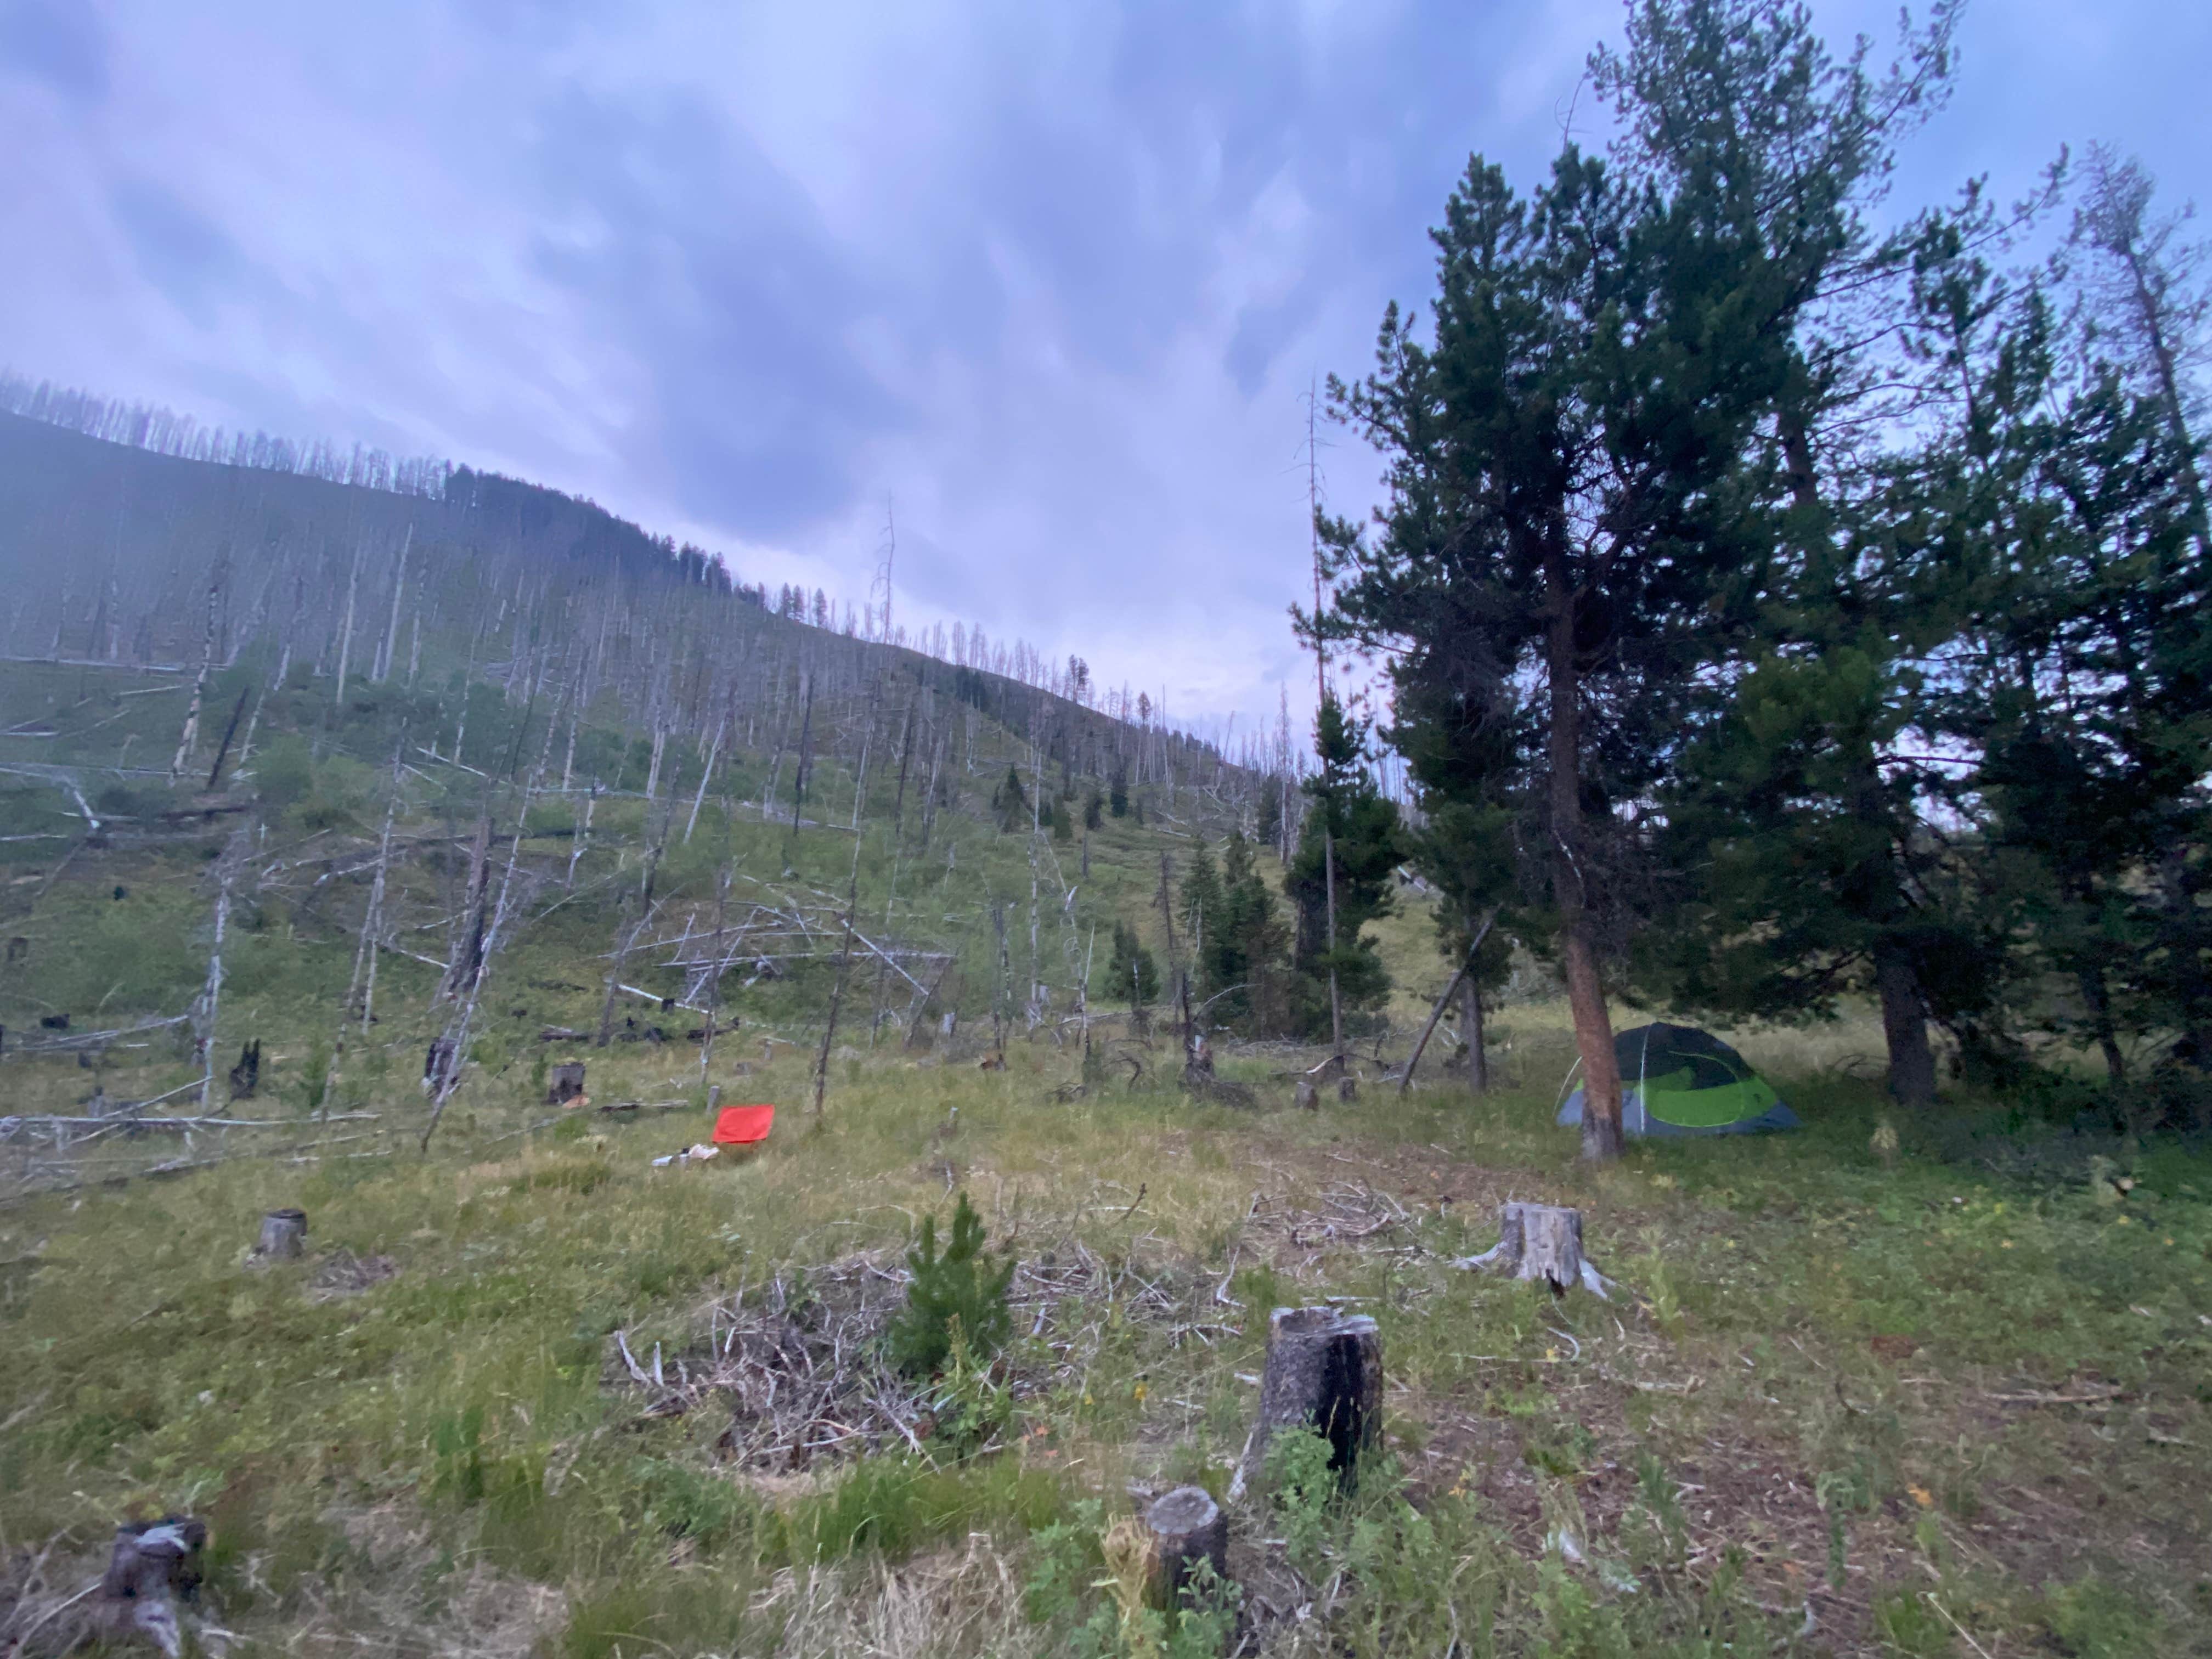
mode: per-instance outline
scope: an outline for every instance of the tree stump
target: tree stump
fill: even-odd
[[[441,1037],[433,1041],[428,1049],[422,1079],[422,1089],[425,1093],[435,1097],[441,1093],[448,1083],[458,1073],[459,1059],[455,1042],[452,1038]]]
[[[257,1091],[261,1058],[261,1042],[257,1038],[243,1045],[238,1063],[230,1069],[228,1075],[231,1101],[253,1098]]]
[[[552,1069],[547,1100],[548,1104],[562,1105],[586,1097],[586,1062],[575,1060],[564,1060],[555,1064]]]
[[[256,1256],[266,1260],[295,1260],[302,1255],[307,1229],[307,1217],[303,1210],[285,1207],[265,1213],[262,1221],[258,1242],[252,1251]]]
[[[118,1528],[108,1568],[95,1593],[94,1620],[107,1639],[149,1641],[170,1659],[177,1659],[183,1647],[176,1601],[192,1601],[201,1582],[198,1562],[209,1534],[204,1524],[195,1518],[171,1515],[156,1522],[127,1523]]]
[[[1210,1044],[1203,1033],[1194,1031],[1188,1039],[1184,1078],[1186,1084],[1200,1085],[1214,1078],[1214,1060]]]
[[[1357,1097],[1357,1079],[1352,1075],[1347,1073],[1338,1079],[1337,1089],[1338,1098],[1340,1103],[1348,1104],[1355,1103]]]
[[[1455,1261],[1452,1265],[1462,1269],[1507,1273],[1522,1281],[1546,1281],[1558,1296],[1578,1283],[1602,1299],[1608,1299],[1608,1282],[1583,1255],[1582,1218],[1578,1209],[1510,1201],[1499,1206],[1500,1242],[1486,1253]]]
[[[1145,1512],[1145,1523],[1152,1537],[1152,1574],[1147,1600],[1156,1607],[1172,1608],[1200,1561],[1210,1562],[1217,1579],[1226,1583],[1228,1528],[1226,1514],[1203,1487],[1185,1485],[1155,1500]]]
[[[1382,1349],[1378,1328],[1374,1319],[1325,1306],[1272,1310],[1258,1413],[1231,1488],[1232,1500],[1264,1478],[1267,1450],[1279,1431],[1309,1426],[1330,1441],[1330,1467],[1348,1486],[1355,1477],[1358,1460],[1379,1437],[1382,1394]]]
[[[1299,1109],[1317,1110],[1321,1101],[1318,1088],[1310,1078],[1300,1078],[1296,1085],[1295,1102]]]

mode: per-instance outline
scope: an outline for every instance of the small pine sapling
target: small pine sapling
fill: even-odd
[[[985,1228],[963,1191],[958,1195],[949,1239],[942,1251],[939,1250],[934,1215],[924,1217],[919,1238],[906,1257],[912,1277],[906,1305],[890,1328],[887,1337],[890,1358],[902,1372],[920,1377],[941,1370],[953,1352],[955,1323],[969,1357],[985,1363],[1006,1342],[1011,1326],[1007,1295],[1015,1263],[1011,1255],[996,1263],[984,1252]]]

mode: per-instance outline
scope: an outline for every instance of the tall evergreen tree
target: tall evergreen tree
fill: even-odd
[[[1290,1018],[1304,1032],[1326,1032],[1331,1022],[1328,976],[1334,968],[1344,1008],[1358,1012],[1379,1006],[1388,997],[1391,983],[1373,939],[1364,934],[1365,925],[1392,913],[1394,872],[1405,857],[1397,805],[1381,795],[1370,764],[1370,723],[1350,714],[1333,694],[1324,698],[1316,714],[1316,737],[1319,768],[1304,787],[1315,803],[1284,879],[1284,891],[1295,907],[1294,984],[1289,988]],[[1328,866],[1334,871],[1336,948],[1328,948]]]
[[[1449,692],[1503,702],[1510,688],[1540,681],[1525,799],[1539,807],[1528,841],[1546,849],[1544,883],[1586,1079],[1585,1156],[1615,1156],[1622,1132],[1603,962],[1638,890],[1644,840],[1639,806],[1665,775],[1706,671],[1741,649],[1777,553],[1769,444],[1780,409],[1805,399],[1819,373],[1796,343],[1801,324],[1861,240],[1856,206],[1878,177],[1885,110],[1915,101],[1944,57],[1942,33],[1917,44],[1888,101],[1858,58],[1835,64],[1798,9],[1778,0],[1646,0],[1632,9],[1626,51],[1593,59],[1596,83],[1621,118],[1613,166],[1566,145],[1544,185],[1525,199],[1478,157],[1446,206],[1429,340],[1394,307],[1384,316],[1375,374],[1357,386],[1332,386],[1339,412],[1391,458],[1390,497],[1372,538],[1334,523],[1340,630],[1395,648],[1398,684],[1433,675]]]

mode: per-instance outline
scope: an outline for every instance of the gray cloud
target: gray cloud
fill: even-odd
[[[258,0],[0,1],[0,144],[26,164],[0,180],[0,237],[38,255],[0,267],[0,357],[27,371],[188,408],[207,419],[447,454],[588,494],[645,524],[726,549],[745,574],[864,594],[889,496],[898,503],[902,617],[967,620],[1090,658],[1103,680],[1166,690],[1171,709],[1272,713],[1277,681],[1307,685],[1282,616],[1304,584],[1304,393],[1316,374],[1364,368],[1384,301],[1423,299],[1431,281],[1425,228],[1475,149],[1533,179],[1574,112],[1583,53],[1620,19],[1616,0],[1100,0],[734,8],[694,0],[544,5],[510,0],[390,0],[376,21]],[[2175,197],[2206,193],[2207,117],[2189,81],[2212,55],[2212,15],[2142,0],[1986,3],[1969,15],[1957,101],[1908,154],[1899,198],[1922,200],[1985,169],[2011,194],[2062,142],[2106,137],[2142,154]],[[1323,459],[1339,506],[1366,501],[1377,466],[1342,438]],[[1832,36],[1890,29],[1889,0],[1825,0]]]

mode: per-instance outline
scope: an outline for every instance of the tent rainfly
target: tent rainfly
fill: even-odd
[[[1753,1133],[1796,1128],[1801,1121],[1758,1073],[1727,1042],[1696,1028],[1656,1023],[1617,1034],[1613,1042],[1622,1086],[1622,1125],[1630,1136],[1668,1136]],[[1556,1121],[1562,1125],[1580,1124],[1585,1092],[1577,1087],[1560,1108]]]

